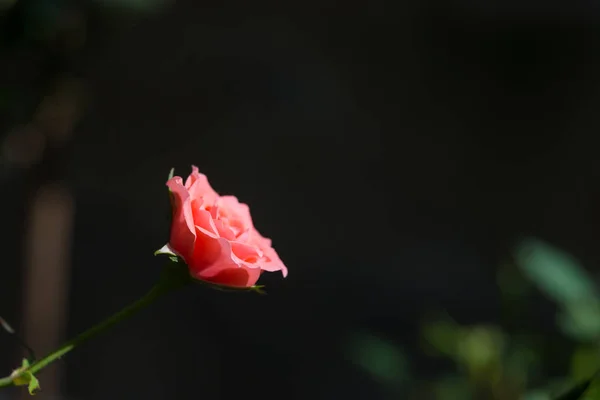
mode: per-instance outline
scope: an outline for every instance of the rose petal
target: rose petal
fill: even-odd
[[[201,209],[202,200],[192,200],[192,211],[193,215],[194,223],[197,228],[200,228],[207,234],[214,237],[219,237],[218,231],[214,221],[211,215],[208,211]]]
[[[269,248],[273,245],[271,239],[264,237],[257,229],[253,227],[250,233],[250,236],[248,240],[254,244],[255,244],[261,248]]]
[[[256,268],[249,268],[244,266],[237,262],[237,257],[233,256],[231,243],[225,239],[221,238],[215,238],[205,234],[198,228],[197,235],[196,246],[192,260],[193,264],[189,266],[192,274],[195,278],[215,283],[232,286],[251,286],[255,284],[260,274],[260,269],[257,264]]]
[[[198,172],[198,168],[196,166],[192,166],[192,172],[189,176],[186,181],[185,186],[188,190],[192,199],[197,199],[204,198],[204,207],[212,207],[218,197],[218,195],[210,185],[206,176]]]
[[[247,263],[251,263],[256,264],[257,260],[263,257],[263,252],[256,247],[245,243],[237,242],[231,242],[232,251],[233,255],[234,255],[242,261]]]
[[[191,271],[194,275],[209,276],[216,274],[219,270],[231,267],[237,267],[238,265],[232,258],[231,247],[226,239],[216,237],[205,231],[201,227],[196,227],[196,240],[192,257],[188,265]]]
[[[236,238],[235,232],[233,231],[226,221],[218,219],[215,220],[213,219],[215,227],[218,232],[220,236],[228,240],[235,240]]]
[[[189,193],[183,185],[182,177],[174,177],[168,180],[166,184],[171,191],[172,197],[172,210],[173,208],[172,219],[171,232],[169,244],[173,250],[186,260],[192,255],[196,236],[196,230],[194,224]]]
[[[287,276],[288,272],[287,268],[279,257],[276,251],[272,247],[267,249],[263,249],[264,253],[263,261],[261,264],[261,268],[266,271],[271,272],[281,271],[284,278]]]
[[[284,277],[286,277],[288,273],[287,267],[283,263],[278,254],[273,248],[271,239],[262,236],[256,228],[253,228],[248,241],[263,251],[264,255],[263,259],[261,261],[261,268],[266,271],[270,272],[281,271]]]
[[[253,224],[248,204],[240,203],[236,196],[222,196],[218,198],[217,203],[220,218],[227,218],[229,221],[229,225],[236,230],[236,236],[252,228]]]
[[[228,268],[222,270],[215,275],[204,279],[209,282],[235,287],[250,287],[256,284],[261,274],[260,269],[232,268]]]

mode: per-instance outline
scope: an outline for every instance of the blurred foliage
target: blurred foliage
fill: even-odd
[[[527,239],[520,244],[515,252],[518,264],[529,279],[543,292],[551,299],[555,301],[560,310],[557,316],[557,323],[562,332],[576,340],[593,342],[597,341],[600,335],[600,298],[595,283],[582,266],[571,256],[545,243],[535,239]]]
[[[368,333],[356,333],[345,340],[344,346],[344,350],[351,362],[356,364],[367,372],[387,390],[392,393],[399,392],[409,380],[409,365],[407,357],[402,349],[398,346],[375,335]]]
[[[455,368],[450,372],[436,378],[419,389],[417,399],[451,400],[458,399],[525,400],[600,400],[600,379],[594,378],[600,369],[600,299],[597,284],[577,260],[563,251],[536,238],[525,238],[516,247],[511,261],[498,268],[497,282],[508,320],[501,325],[480,324],[462,325],[444,313],[423,321],[420,337],[427,355],[451,361]],[[392,385],[394,379],[403,379],[405,391],[411,392],[402,374],[391,373],[397,368],[389,363],[390,355],[398,351],[371,338],[353,341],[348,351],[366,371],[383,378],[387,385]],[[536,316],[536,294],[541,294],[556,306],[555,329],[536,331],[527,323]],[[560,377],[548,365],[550,360],[563,359],[566,353],[565,363],[560,363]]]

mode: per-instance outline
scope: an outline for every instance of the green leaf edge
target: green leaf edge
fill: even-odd
[[[28,391],[30,395],[35,395],[35,393],[41,389],[39,382],[39,381],[32,373],[28,372],[25,373],[28,375],[29,382],[28,387]]]
[[[555,400],[583,400],[588,393],[588,389],[591,387],[593,382],[597,379],[600,374],[600,370],[598,372],[588,379],[581,382],[577,384],[573,387],[564,393],[553,399]]]

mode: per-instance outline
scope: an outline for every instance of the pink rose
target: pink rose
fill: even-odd
[[[175,176],[166,182],[172,193],[173,216],[169,246],[171,250],[185,260],[192,276],[197,279],[227,286],[246,287],[254,286],[263,271],[281,271],[285,278],[287,269],[271,245],[271,240],[262,236],[255,228],[247,205],[239,202],[235,196],[220,196],[211,187],[205,175],[199,173],[197,167],[193,166],[192,172],[184,184],[181,177]]]

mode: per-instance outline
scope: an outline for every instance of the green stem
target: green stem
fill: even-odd
[[[33,364],[25,370],[21,371],[20,376],[26,371],[34,374],[71,351],[73,349],[103,332],[119,322],[125,320],[152,303],[162,296],[183,286],[191,281],[188,274],[183,272],[175,265],[171,265],[166,267],[160,280],[148,293],[136,301],[102,322],[96,325],[67,342],[61,347]],[[4,387],[13,385],[15,376],[9,376],[0,379],[0,387]]]

